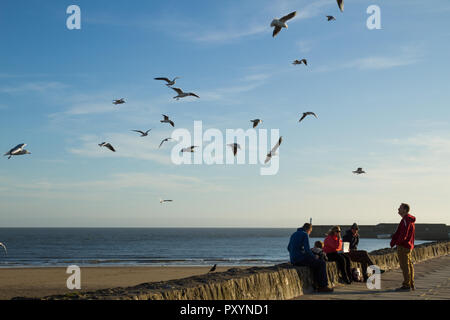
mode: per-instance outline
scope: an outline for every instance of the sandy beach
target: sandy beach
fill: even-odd
[[[191,276],[204,274],[208,272],[211,267],[81,267],[81,290],[74,290],[81,292],[90,291],[98,289],[133,286],[141,283],[163,281],[183,278]],[[67,279],[70,275],[66,273],[66,268],[58,267],[50,267],[46,268],[22,268],[0,269],[0,300],[6,300],[16,297],[40,297],[57,294],[64,294],[72,292],[66,286]],[[228,270],[231,266],[217,267],[217,272]]]

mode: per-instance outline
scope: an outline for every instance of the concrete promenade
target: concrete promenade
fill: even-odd
[[[418,300],[431,300],[435,299],[442,300],[446,300],[450,299],[450,255],[436,258],[415,264],[415,278],[416,290],[408,292],[396,292],[395,289],[401,286],[403,279],[402,273],[400,269],[389,271],[381,275],[381,290],[369,290],[365,283],[354,283],[350,285],[337,285],[333,294],[305,294],[294,299],[297,300]]]

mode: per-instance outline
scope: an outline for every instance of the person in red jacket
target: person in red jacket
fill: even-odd
[[[390,244],[391,247],[397,246],[397,250],[400,267],[402,269],[404,280],[402,286],[398,290],[415,290],[414,279],[414,270],[411,253],[414,248],[415,228],[415,224],[416,218],[409,214],[410,208],[409,204],[402,203],[398,209],[398,213],[402,218],[395,233],[393,235]]]
[[[342,253],[338,252],[342,250],[341,230],[339,226],[335,226],[328,232],[328,236],[325,238],[324,243],[323,252],[327,254],[328,261],[336,261],[337,265],[343,279],[347,284],[351,284],[352,280],[351,263],[349,257]]]

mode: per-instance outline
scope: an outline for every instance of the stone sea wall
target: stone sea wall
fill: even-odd
[[[105,289],[86,293],[73,293],[66,295],[50,296],[42,299],[49,300],[81,299],[122,300],[229,300],[246,300],[251,299],[270,300],[274,299],[279,300],[294,298],[312,290],[312,273],[309,267],[295,267],[287,263],[268,267],[256,267],[244,269],[231,268],[225,272],[215,273],[175,280],[141,284],[133,287]],[[450,240],[419,245],[413,250],[413,260],[418,262],[450,254]],[[383,269],[395,269],[399,267],[396,252],[392,249],[383,249],[369,253],[374,263]],[[327,262],[327,270],[330,286],[339,283],[338,271],[335,262]],[[359,264],[353,263],[355,267]]]

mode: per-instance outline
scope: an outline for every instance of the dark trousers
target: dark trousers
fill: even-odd
[[[327,253],[328,260],[331,261],[335,261],[339,270],[344,281],[352,281],[352,276],[351,269],[350,258],[344,254],[335,252],[331,253]]]
[[[368,251],[360,250],[353,250],[348,253],[348,257],[349,256],[351,261],[357,262],[361,263],[362,269],[362,273],[365,280],[367,280],[368,277],[367,272],[367,267],[373,265],[374,265],[367,252]]]
[[[324,260],[320,259],[316,259],[313,257],[308,257],[310,256],[306,257],[302,260],[302,261],[294,263],[295,266],[307,266],[312,268],[315,280],[319,287],[327,287],[328,285],[328,279],[326,269],[326,263]]]

